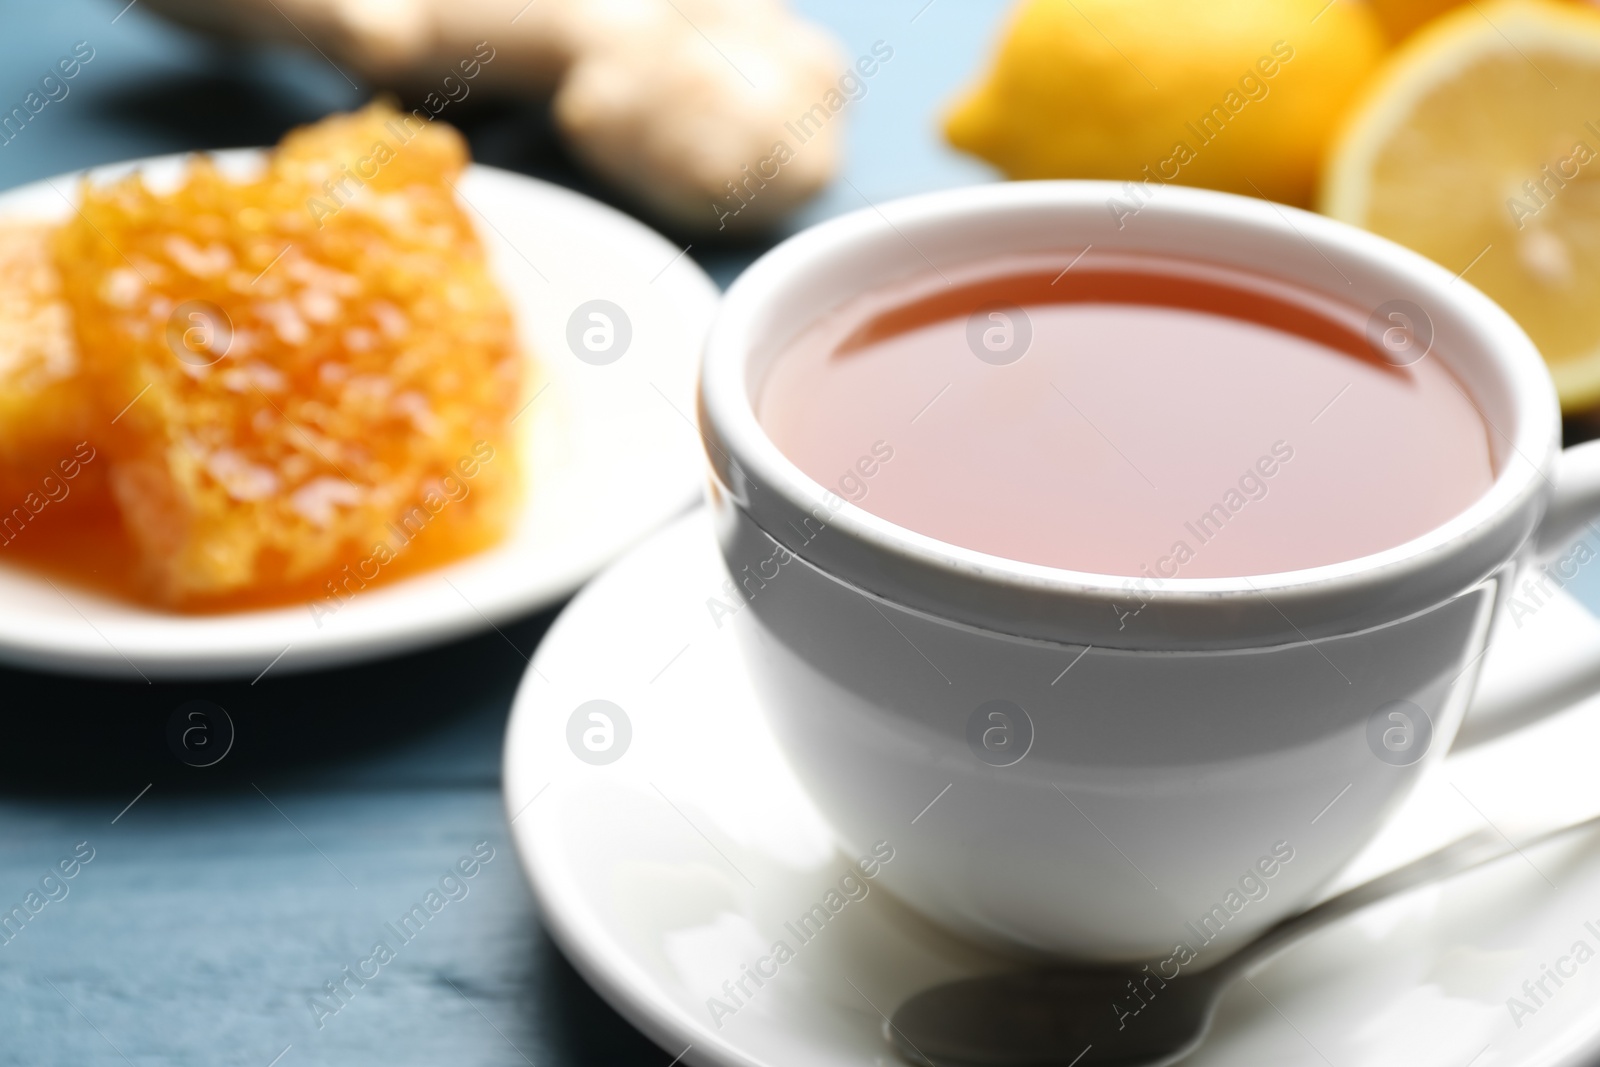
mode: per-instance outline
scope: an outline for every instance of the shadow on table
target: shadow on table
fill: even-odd
[[[499,999],[504,1038],[536,1064],[592,1064],[666,1066],[682,1049],[661,1049],[622,1017],[582,978],[541,925],[530,930],[526,950],[514,953],[515,965],[497,976],[460,975],[449,978],[460,989],[445,989],[452,997],[459,992],[475,1001]]]
[[[542,988],[531,989],[529,999],[537,999],[539,1006],[549,1014],[547,1022],[551,1041],[564,1063],[626,1064],[630,1063],[660,1065],[679,1050],[662,1050],[619,1016],[580,976],[546,934],[540,938],[538,968]]]
[[[388,755],[396,768],[425,765],[436,779],[496,785],[500,740],[514,693],[537,644],[556,614],[554,609],[452,644],[355,666],[300,674],[270,671],[256,683],[249,680],[145,684],[0,669],[0,795],[127,794],[144,783],[192,790],[233,790],[266,772],[281,784],[365,761],[367,767]]]
[[[119,86],[116,93],[90,94],[82,105],[110,128],[138,131],[153,141],[170,144],[177,150],[234,148],[274,143],[290,128],[318,120],[333,102],[301,89],[293,80],[278,76],[270,64],[242,49],[216,48],[207,65],[199,70],[176,68],[145,75]]]

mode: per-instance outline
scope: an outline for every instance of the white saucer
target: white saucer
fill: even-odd
[[[930,927],[878,887],[846,907],[806,944],[784,926],[821,900],[849,863],[773,746],[736,653],[737,615],[718,628],[707,606],[725,580],[704,511],[671,525],[612,566],[577,597],[549,631],[518,694],[505,745],[504,783],[513,836],[548,927],[580,972],[628,1019],[685,1063],[774,1067],[826,1067],[899,1063],[883,1039],[883,1013],[928,984],[1006,966],[1006,962]],[[1600,952],[1600,891],[1600,852],[1593,839],[1552,847],[1370,909],[1303,942],[1228,993],[1209,1041],[1188,1061],[1197,1065],[1470,1067],[1580,1065],[1600,1054],[1600,957],[1588,962],[1518,1028],[1505,1001],[1583,940]],[[1348,884],[1492,820],[1499,827],[1590,814],[1600,807],[1600,705],[1592,702],[1445,762],[1344,877]],[[1583,642],[1600,655],[1600,623],[1565,596],[1506,634],[1485,665],[1485,687],[1509,686],[1542,644]],[[624,710],[632,737],[616,762],[591,766],[568,745],[569,724],[580,704],[608,700]],[[781,939],[796,953],[730,1014],[713,1021],[708,997],[732,1003],[723,988]]]
[[[473,166],[459,184],[517,314],[525,346],[538,362],[538,395],[519,418],[528,487],[523,519],[508,540],[488,552],[425,574],[364,592],[318,622],[307,605],[202,617],[169,614],[46,581],[22,568],[0,565],[0,660],[14,664],[132,679],[256,676],[352,662],[453,638],[558,602],[628,547],[692,505],[702,480],[700,447],[691,419],[699,345],[720,296],[714,284],[679,248],[623,213],[557,186],[492,168]],[[607,366],[581,362],[567,342],[568,322],[580,305],[595,299],[611,300],[631,319],[632,343]],[[67,175],[0,194],[0,215],[58,219],[69,213],[81,175]],[[139,168],[155,183],[172,181],[184,157],[171,156],[97,169],[96,178]],[[243,171],[259,164],[259,151],[218,153],[224,168]]]

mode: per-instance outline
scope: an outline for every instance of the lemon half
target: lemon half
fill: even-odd
[[[1583,7],[1537,0],[1503,0],[1466,6],[1427,26],[1392,55],[1346,121],[1330,153],[1319,200],[1322,211],[1405,244],[1464,276],[1508,309],[1539,346],[1554,376],[1564,411],[1577,411],[1600,403],[1600,12]]]

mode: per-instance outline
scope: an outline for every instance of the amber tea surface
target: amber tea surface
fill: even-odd
[[[1004,259],[885,286],[823,316],[790,343],[771,365],[758,395],[758,417],[778,447],[810,477],[873,514],[947,543],[1019,561],[1099,574],[1170,579],[1268,574],[1340,562],[1401,545],[1458,515],[1489,488],[1495,475],[1488,427],[1438,351],[1387,354],[1369,340],[1369,310],[1260,275],[1179,259],[1091,251],[1062,271],[1074,256]]]

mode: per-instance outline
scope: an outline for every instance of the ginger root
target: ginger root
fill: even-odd
[[[417,91],[438,90],[446,77],[462,84],[457,65],[489,53],[472,85],[498,91],[552,96],[553,116],[574,155],[594,172],[677,226],[698,231],[758,227],[780,217],[817,192],[837,171],[840,124],[826,101],[846,68],[833,38],[792,14],[780,0],[147,0],[144,6],[191,27],[232,38],[307,44],[374,85]],[[802,139],[788,125],[820,106],[834,120],[809,124]]]

